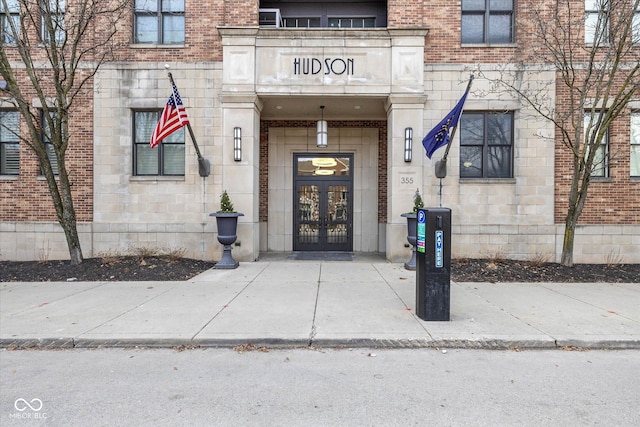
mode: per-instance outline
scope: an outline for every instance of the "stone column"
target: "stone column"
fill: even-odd
[[[238,220],[238,238],[233,249],[234,257],[241,261],[253,261],[259,257],[259,156],[261,103],[256,95],[225,95],[222,97],[223,119],[222,159],[218,162],[222,168],[222,189],[227,191],[232,200],[235,210],[245,215]],[[237,127],[241,136],[241,160],[234,160],[234,136]]]
[[[411,249],[404,246],[408,245],[407,236],[407,220],[400,215],[413,210],[413,198],[417,188],[423,194],[423,180],[425,155],[421,142],[424,135],[423,126],[423,115],[426,96],[402,96],[390,96],[386,105],[388,124],[387,195],[386,258],[393,262],[407,261],[411,256]],[[413,129],[412,162],[404,162],[405,130],[408,126]]]
[[[387,202],[386,258],[394,262],[406,262],[411,256],[411,249],[404,246],[408,245],[406,218],[400,216],[413,209],[413,196],[418,188],[422,193],[423,181],[423,164],[424,156],[421,145],[423,133],[423,114],[426,101],[424,75],[424,46],[427,30],[423,28],[389,29],[389,33],[392,38],[391,49],[391,90],[386,105],[388,123]],[[413,153],[411,162],[404,162],[404,150],[405,130],[408,126],[413,129]]]
[[[261,103],[255,91],[256,75],[255,45],[258,27],[236,28],[218,27],[222,38],[223,52],[222,117],[222,159],[216,159],[215,164],[222,168],[221,175],[221,189],[227,191],[232,200],[235,210],[244,214],[238,221],[237,240],[233,249],[233,257],[240,261],[255,261],[259,255],[259,144]],[[239,161],[234,160],[234,128],[240,128],[242,136],[242,155]]]

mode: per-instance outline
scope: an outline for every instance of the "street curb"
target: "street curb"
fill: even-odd
[[[395,349],[459,349],[482,350],[552,350],[556,349],[571,350],[625,350],[640,349],[640,340],[612,340],[588,341],[576,339],[549,340],[527,340],[495,339],[482,340],[448,339],[439,340],[385,339],[366,338],[360,339],[322,339],[310,341],[295,339],[277,339],[271,338],[253,339],[103,339],[46,338],[30,339],[11,339],[1,338],[0,349],[9,350],[25,350],[29,349],[46,350],[69,349],[122,349],[133,348],[160,349],[231,348],[248,345],[258,348],[280,349],[291,348],[372,348]]]

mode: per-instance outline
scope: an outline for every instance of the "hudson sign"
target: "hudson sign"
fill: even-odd
[[[343,58],[339,57],[335,58],[329,57],[320,58],[316,57],[296,57],[292,59],[293,75],[354,75],[355,66],[355,62],[354,58]]]

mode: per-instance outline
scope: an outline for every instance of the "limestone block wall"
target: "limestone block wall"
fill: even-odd
[[[171,64],[171,70],[187,112],[200,152],[212,164],[210,177],[199,177],[196,150],[185,128],[185,175],[178,177],[146,177],[133,175],[133,112],[137,109],[162,109],[170,93],[170,83],[163,63],[114,63],[103,67],[98,76],[95,90],[94,127],[95,139],[94,154],[95,186],[93,236],[93,252],[137,246],[185,248],[190,257],[215,260],[222,251],[213,234],[215,219],[208,214],[218,209],[222,185],[223,170],[218,166],[223,153],[221,142],[222,127],[219,93],[221,82],[221,63],[193,63]]]
[[[422,155],[424,169],[423,196],[426,207],[442,205],[452,209],[452,257],[476,257],[499,256],[516,259],[533,259],[539,256],[559,263],[562,250],[564,225],[555,222],[554,211],[557,202],[555,192],[555,146],[553,125],[541,120],[531,108],[504,93],[495,93],[486,80],[476,79],[465,106],[465,111],[510,110],[514,112],[514,177],[509,179],[459,179],[459,138],[455,137],[448,159],[448,175],[442,182],[442,192],[434,171],[435,162],[442,157],[444,149],[437,151],[431,160]],[[634,263],[640,262],[640,238],[638,225],[599,225],[585,224],[577,227],[574,250],[574,262],[581,263],[629,262]],[[425,67],[425,83],[429,97],[425,112],[425,131],[429,130],[447,114],[463,93],[470,72],[474,66],[429,65]],[[537,78],[542,86],[546,80],[555,78],[554,73],[532,66],[525,77],[534,85]],[[490,64],[478,65],[490,69]]]
[[[293,193],[294,172],[292,159],[294,153],[315,152],[316,128],[269,128],[269,204],[268,208],[267,241],[261,243],[270,251],[291,251],[293,246]],[[353,198],[353,250],[359,252],[377,252],[379,247],[378,220],[378,211],[377,207],[378,197],[377,163],[378,159],[378,130],[365,128],[329,128],[328,136],[332,146],[339,146],[341,153],[354,153],[353,178],[354,191]]]
[[[480,111],[512,111],[514,116],[513,178],[460,179],[460,147],[459,134],[455,136],[447,161],[447,177],[441,180],[435,177],[435,162],[443,157],[445,149],[437,150],[430,161],[425,155],[421,146],[421,159],[424,167],[423,198],[426,206],[444,206],[452,209],[453,242],[452,257],[483,257],[501,254],[509,258],[525,259],[537,254],[544,253],[555,259],[556,226],[553,218],[554,195],[554,130],[552,124],[538,119],[531,108],[505,93],[494,93],[487,79],[475,78],[465,105],[465,112]],[[471,72],[464,66],[431,65],[426,67],[425,80],[429,97],[425,112],[425,133],[429,130],[447,114],[464,93]],[[554,74],[532,67],[529,78],[543,82],[556,78]]]

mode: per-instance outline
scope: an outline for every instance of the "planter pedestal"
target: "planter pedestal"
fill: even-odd
[[[417,229],[417,215],[412,213],[407,213],[400,216],[407,218],[407,241],[411,244],[412,250],[412,255],[409,261],[405,262],[404,266],[406,270],[416,271],[416,245],[417,239],[416,235]]]
[[[237,240],[237,221],[239,216],[245,216],[241,213],[211,213],[210,216],[216,217],[218,232],[217,240],[223,245],[223,252],[221,260],[215,264],[214,269],[234,269],[239,266],[239,262],[233,259],[231,252],[233,243]]]

